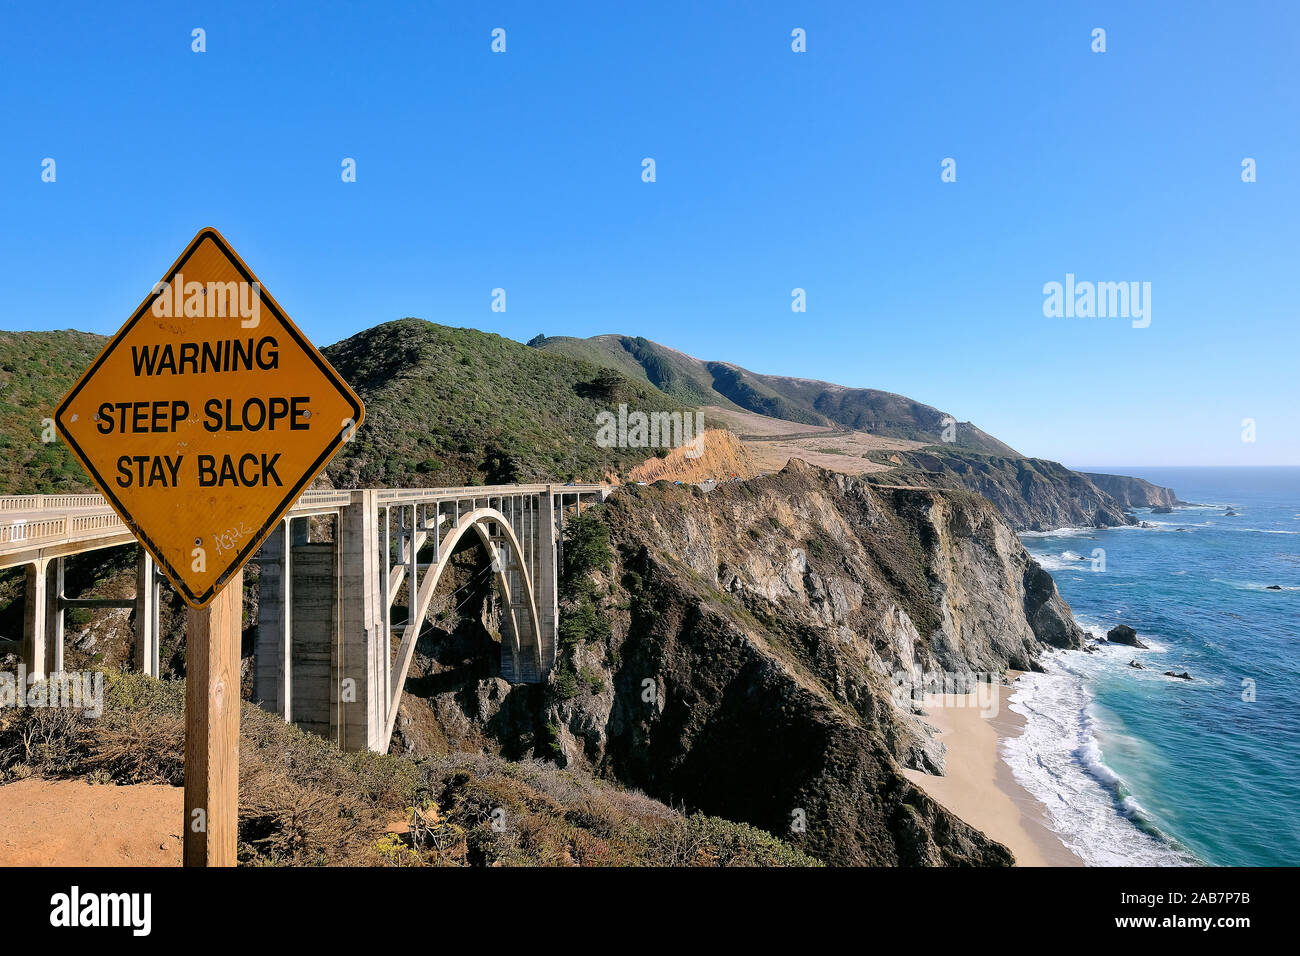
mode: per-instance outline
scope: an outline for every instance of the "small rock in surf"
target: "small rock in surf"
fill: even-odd
[[[1119,643],[1139,648],[1145,649],[1148,647],[1138,639],[1135,630],[1127,625],[1120,624],[1110,630],[1107,634],[1107,640],[1113,643]]]

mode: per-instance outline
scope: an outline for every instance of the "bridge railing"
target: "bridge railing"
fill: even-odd
[[[23,520],[0,525],[0,544],[14,543],[44,538],[67,536],[68,532],[68,519],[63,517],[45,519]]]
[[[558,493],[592,493],[600,491],[606,486],[596,483],[587,483],[570,485],[537,483],[509,485],[485,485],[454,487],[434,487],[415,489],[379,489],[376,496],[379,503],[431,499],[451,500],[455,499],[482,498],[543,493],[550,486]]]
[[[109,512],[86,515],[70,516],[70,532],[75,535],[92,531],[112,529],[125,527],[124,523],[116,513]]]
[[[63,538],[94,537],[96,532],[117,533],[127,527],[101,495],[95,494],[0,496],[0,546]],[[379,504],[402,502],[484,498],[545,493],[548,484],[531,484],[408,489],[378,489],[375,496]],[[321,508],[345,507],[352,503],[353,490],[323,489],[305,492],[294,505],[291,512]],[[601,491],[605,486],[594,483],[551,485],[557,494],[592,493]]]
[[[0,523],[0,544],[14,544],[24,542],[75,537],[101,531],[120,531],[126,527],[118,515],[110,511],[83,515],[69,515],[24,519]]]
[[[543,482],[511,485],[444,487],[435,487],[412,489],[377,489],[378,501],[406,500],[422,498],[462,498],[535,493],[545,490],[549,486]],[[101,494],[50,494],[0,496],[0,512],[23,512],[49,510],[108,508],[108,502]],[[294,505],[344,505],[350,503],[352,490],[322,489],[304,492]],[[571,485],[553,485],[556,491],[567,493],[600,491],[604,486],[598,483],[580,483]]]
[[[302,507],[324,507],[345,506],[351,503],[351,492],[346,490],[317,490],[303,493],[291,508],[291,511]]]
[[[70,509],[108,507],[107,501],[100,494],[74,494],[70,495],[30,495],[0,496],[0,512],[27,511],[55,509]]]

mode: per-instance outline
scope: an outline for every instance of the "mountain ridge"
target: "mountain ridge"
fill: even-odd
[[[1067,526],[1103,527],[1135,524],[1132,507],[1173,507],[1181,503],[1175,492],[1134,477],[1076,472],[1051,460],[1028,457],[968,422],[897,393],[841,385],[816,379],[755,373],[731,362],[703,360],[642,337],[608,334],[586,338],[536,336],[529,346],[603,364],[623,375],[638,378],[683,401],[707,399],[709,404],[791,423],[848,430],[882,438],[919,442],[924,446],[863,453],[861,457],[886,469],[868,467],[844,458],[845,470],[872,472],[870,480],[885,484],[908,482],[927,487],[966,488],[990,498],[1016,530],[1044,531]],[[843,444],[840,433],[810,434],[785,436],[790,457],[813,457],[802,453],[814,450],[803,439]],[[746,436],[751,441],[772,439]]]
[[[1020,453],[968,422],[900,394],[877,389],[860,388],[814,379],[753,372],[729,361],[699,359],[677,349],[637,336],[606,334],[583,339],[567,336],[536,336],[528,344],[534,348],[599,362],[630,376],[639,377],[679,400],[730,406],[780,419],[814,425],[840,425],[886,437],[948,443],[963,448],[1013,456]],[[951,428],[951,441],[944,437],[945,430]]]
[[[777,470],[790,458],[803,458],[850,473],[875,472],[877,482],[968,488],[991,497],[1017,530],[1044,530],[1062,526],[1133,524],[1132,507],[1177,506],[1176,493],[1127,476],[1084,475],[1053,462],[1027,458],[969,423],[958,423],[937,409],[898,394],[792,377],[759,375],[727,362],[707,362],[641,337],[599,336],[589,339],[538,336],[527,345],[499,335],[407,318],[368,328],[321,350],[367,403],[367,423],[328,466],[325,480],[336,487],[448,485],[576,478],[624,480],[649,457],[666,455],[667,449],[597,446],[596,416],[626,403],[647,413],[713,408],[739,422],[772,423],[788,433],[780,443],[766,440],[761,470]],[[0,426],[0,491],[11,494],[88,491],[90,483],[62,443],[43,439],[56,402],[107,341],[102,335],[67,331],[0,333],[0,394],[23,414],[7,416]]]

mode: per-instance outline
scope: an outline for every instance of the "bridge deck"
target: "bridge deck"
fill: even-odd
[[[132,543],[135,537],[105,499],[97,494],[0,496],[0,569],[31,563],[35,560]],[[445,488],[375,489],[375,498],[379,505],[483,499],[542,493],[549,489],[556,494],[599,493],[608,486],[592,483],[562,485],[526,484]],[[333,513],[353,502],[354,490],[316,490],[305,492],[288,512],[295,517]]]

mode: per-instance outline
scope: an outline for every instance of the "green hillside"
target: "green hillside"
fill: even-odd
[[[42,332],[0,332],[0,398],[7,413],[0,420],[0,494],[68,493],[91,489],[90,482],[65,445],[56,438],[48,443],[42,439],[52,434],[44,422],[53,417],[54,407],[108,341],[105,337],[71,330]]]
[[[539,336],[528,343],[536,349],[601,364],[656,387],[681,402],[699,405],[722,405],[740,408],[754,413],[812,425],[838,425],[883,436],[936,443],[943,442],[945,412],[900,395],[875,389],[849,388],[820,381],[759,374],[726,362],[701,360],[643,338],[603,334],[587,339]],[[994,454],[1016,456],[1016,451],[968,422],[956,422],[954,447]]]
[[[651,385],[678,401],[693,406],[716,404],[733,405],[730,401],[716,392],[713,376],[704,362],[643,338],[618,335],[600,335],[585,339],[566,336],[538,336],[529,342],[530,346],[554,354],[560,354],[616,370],[623,374]]]
[[[749,377],[785,398],[790,403],[825,416],[831,422],[858,430],[892,437],[931,442],[941,441],[946,413],[901,395],[874,389],[850,388],[819,381],[743,372]],[[1018,452],[968,422],[960,422],[953,416],[955,424],[955,439],[951,444],[955,447],[996,455],[1019,457]]]
[[[597,414],[622,402],[644,412],[682,410],[683,405],[648,384],[612,371],[608,365],[540,351],[500,336],[408,318],[374,327],[323,350],[336,369],[351,383],[366,404],[368,421],[328,468],[337,486],[428,486],[575,478],[597,480],[603,466],[625,470],[652,453],[644,449],[600,449],[595,443]]]
[[[644,412],[682,410],[683,406],[645,381],[611,373],[607,365],[544,353],[503,337],[408,318],[371,328],[322,351],[365,401],[368,421],[330,465],[328,473],[338,486],[426,486],[537,480],[598,479],[603,467],[626,470],[654,452],[643,449],[600,449],[595,443],[597,413],[624,403]],[[62,441],[42,442],[43,421],[107,341],[103,336],[71,331],[50,332],[0,332],[0,391],[10,412],[0,424],[0,494],[32,494],[92,490],[89,481]]]

